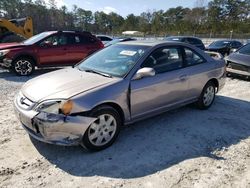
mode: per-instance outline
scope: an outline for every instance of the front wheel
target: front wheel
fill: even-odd
[[[33,60],[32,60],[29,58],[21,57],[23,58],[19,58],[14,61],[12,65],[12,68],[15,73],[20,76],[27,76],[32,74],[35,68]]]
[[[207,83],[203,89],[203,90],[199,98],[197,103],[198,107],[198,108],[203,109],[207,109],[213,104],[215,97],[216,90],[215,85],[214,83],[210,81],[210,82]]]
[[[86,148],[90,150],[97,151],[102,150],[112,145],[113,143],[116,139],[120,131],[121,121],[122,123],[121,118],[119,114],[114,108],[107,106],[102,106],[93,111],[92,116],[97,118],[89,127],[85,133],[84,136],[83,140],[83,144]]]

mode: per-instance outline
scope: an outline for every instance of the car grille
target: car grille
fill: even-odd
[[[235,63],[229,61],[227,65],[227,67],[233,69],[243,71],[249,71],[250,68],[244,65],[239,64]]]
[[[26,110],[31,110],[35,105],[35,103],[26,97],[20,92],[19,93],[16,98],[16,101],[19,107]]]

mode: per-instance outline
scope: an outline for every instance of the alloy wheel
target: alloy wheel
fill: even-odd
[[[115,119],[112,115],[108,114],[105,114],[98,116],[96,121],[91,124],[88,130],[88,135],[90,143],[96,146],[102,146],[110,142],[114,136],[117,128],[117,123]]]
[[[27,60],[19,60],[15,63],[15,67],[14,67],[16,72],[21,75],[27,75],[31,74],[31,73],[33,69],[33,67],[31,62]]]
[[[203,99],[204,105],[207,106],[211,105],[212,101],[213,102],[215,94],[215,88],[213,86],[209,86],[209,88],[208,86],[204,94]]]

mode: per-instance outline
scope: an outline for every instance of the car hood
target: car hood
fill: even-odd
[[[24,44],[20,43],[4,43],[0,44],[0,50],[9,49],[20,47],[25,46]]]
[[[229,56],[225,58],[225,60],[230,61],[234,63],[242,64],[243,65],[250,66],[250,55],[241,54],[236,52],[237,53],[233,53],[229,55]]]
[[[40,102],[45,100],[54,99],[67,99],[72,97],[76,95],[107,84],[115,82],[121,79],[117,78],[110,78],[97,74],[84,72],[79,70],[75,68],[66,68],[68,69],[63,69],[42,75],[29,81],[22,87],[21,92],[28,98],[34,102]]]

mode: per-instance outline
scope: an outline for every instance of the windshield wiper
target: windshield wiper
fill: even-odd
[[[83,71],[91,73],[93,73],[101,75],[105,77],[112,78],[112,76],[108,74],[100,72],[93,70],[88,69]]]

